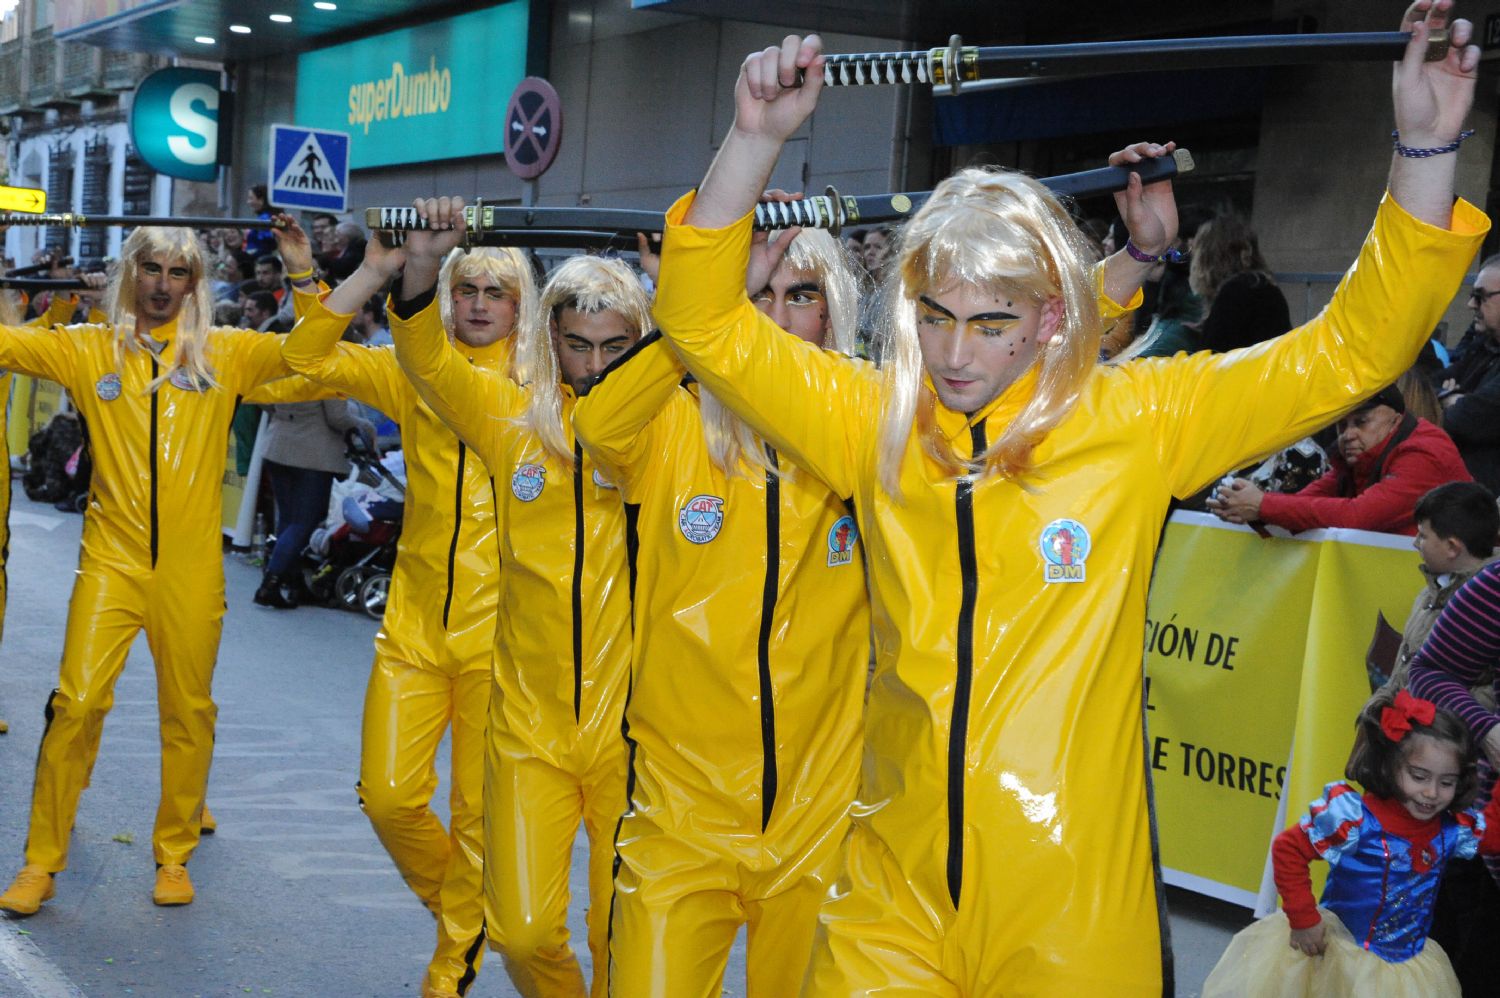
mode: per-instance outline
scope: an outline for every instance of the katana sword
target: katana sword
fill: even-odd
[[[30,277],[42,274],[54,268],[61,268],[73,266],[74,261],[72,257],[64,257],[56,261],[39,263],[8,270],[2,276],[11,278]]]
[[[487,205],[481,201],[463,208],[468,246],[569,247],[582,248],[633,247],[637,232],[663,232],[665,213],[635,210],[579,207],[527,207]],[[827,193],[788,202],[769,202],[756,205],[753,226],[758,231],[775,231],[795,227],[824,229],[836,236],[847,226],[897,223],[909,217],[929,199],[931,191],[846,197],[829,187]],[[1122,167],[1108,167],[1038,179],[1059,197],[1083,198],[1124,190],[1132,173],[1138,173],[1145,184],[1165,180],[1194,169],[1190,151],[1178,148],[1172,155]],[[428,228],[412,206],[366,208],[364,223],[390,245],[400,245],[406,232]]]
[[[247,218],[222,218],[198,216],[121,216],[72,213],[0,213],[0,225],[59,227],[155,226],[170,227],[271,229],[281,227],[275,219]]]
[[[1395,61],[1401,58],[1412,35],[1406,32],[1373,32],[1365,33],[1325,33],[1114,41],[1014,46],[964,46],[959,35],[952,35],[948,46],[928,50],[827,55],[823,70],[824,86],[849,86],[920,83],[948,87],[957,94],[964,83],[1023,77],[1096,75],[1133,72],[1320,64],[1339,61]],[[1430,33],[1426,54],[1427,61],[1443,60],[1449,49],[1448,31],[1444,28]]]

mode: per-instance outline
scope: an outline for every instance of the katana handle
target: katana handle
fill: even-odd
[[[174,216],[168,217],[138,216],[87,215],[79,213],[0,213],[0,226],[10,225],[40,227],[97,227],[120,226],[128,227],[147,226],[169,227],[270,229],[283,227],[275,219],[245,218],[222,218],[198,216]]]
[[[1398,61],[1412,37],[1406,32],[1294,34],[1095,42],[1046,45],[977,47],[963,45],[960,36],[953,35],[948,46],[919,51],[827,55],[823,71],[825,86],[851,86],[914,83],[949,86],[956,94],[964,83],[1022,77],[1085,75],[1153,71],[1317,64],[1344,61]],[[1446,57],[1450,45],[1447,29],[1431,32],[1425,59],[1436,62]]]

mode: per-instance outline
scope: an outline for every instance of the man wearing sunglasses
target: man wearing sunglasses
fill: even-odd
[[[1467,302],[1474,311],[1474,323],[1466,339],[1470,341],[1445,372],[1442,398],[1444,409],[1443,427],[1457,445],[1466,465],[1475,479],[1493,490],[1500,486],[1500,254],[1483,260]]]

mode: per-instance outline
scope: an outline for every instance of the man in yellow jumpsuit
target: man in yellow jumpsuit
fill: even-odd
[[[610,986],[614,995],[717,996],[734,934],[747,922],[750,994],[794,994],[810,954],[818,907],[832,882],[858,778],[860,724],[869,654],[869,617],[858,531],[850,508],[819,481],[785,462],[717,401],[682,383],[685,371],[667,343],[654,333],[604,374],[573,410],[577,436],[637,514],[639,536],[633,666],[626,720],[631,753],[629,807],[616,834],[617,867],[609,937]],[[841,247],[825,232],[810,231],[761,245],[745,281],[758,305],[779,320],[791,335],[852,354],[858,318],[858,284]]]
[[[618,262],[578,256],[554,271],[543,290],[538,314],[517,335],[517,383],[475,371],[448,341],[432,300],[438,262],[462,234],[461,200],[447,198],[418,202],[417,210],[440,230],[410,235],[401,289],[389,312],[398,357],[422,397],[490,469],[500,504],[500,613],[485,770],[485,867],[487,928],[518,990],[527,997],[584,995],[582,972],[569,944],[566,919],[572,844],[581,820],[590,840],[588,940],[595,968],[592,993],[602,997],[605,983],[605,930],[612,864],[611,838],[625,802],[625,744],[620,735],[630,656],[630,582],[626,505],[573,438],[570,416],[578,392],[638,339],[650,320],[647,298],[628,269]]]
[[[401,369],[391,348],[369,348],[339,341],[354,314],[387,284],[388,277],[366,262],[300,321],[282,347],[289,368],[380,410],[399,423],[406,462],[407,494],[401,539],[366,698],[359,789],[361,803],[407,884],[438,918],[437,945],[423,984],[424,998],[466,994],[480,967],[484,944],[482,803],[484,746],[499,587],[494,485],[483,465],[420,397]],[[474,369],[509,378],[517,318],[535,311],[535,293],[530,265],[517,250],[453,251],[440,274],[438,311],[457,351]],[[435,761],[441,737],[452,726],[450,826],[446,831],[429,805],[437,784]]]
[[[737,89],[737,120],[698,194],[670,211],[655,316],[691,372],[790,459],[854,501],[868,547],[878,663],[866,716],[866,760],[844,870],[825,908],[804,995],[1160,995],[1163,977],[1143,766],[1141,678],[1144,608],[1155,542],[1171,496],[1189,495],[1224,471],[1325,425],[1407,369],[1452,296],[1488,225],[1482,214],[1453,196],[1455,142],[1472,99],[1478,55],[1466,21],[1453,24],[1455,47],[1444,62],[1422,62],[1428,29],[1446,20],[1447,3],[1419,0],[1407,17],[1416,37],[1395,74],[1395,119],[1406,154],[1394,157],[1388,192],[1360,257],[1321,316],[1280,339],[1243,351],[1104,366],[1094,364],[1100,328],[1086,250],[1069,218],[1041,186],[1012,174],[967,170],[943,183],[905,232],[892,276],[885,368],[878,372],[812,349],[774,330],[742,295],[751,208],[784,140],[812,109],[820,86],[819,43],[797,39],[746,60]],[[1150,259],[1167,245],[1176,221],[1164,211],[1153,231],[1136,227],[1137,253]],[[1137,207],[1160,195],[1134,183],[1128,196]],[[809,83],[792,89],[799,66]]]
[[[249,330],[210,329],[212,298],[192,230],[141,227],[127,239],[104,306],[112,322],[52,328],[0,326],[0,366],[64,385],[89,427],[94,471],[83,531],[77,582],[71,598],[58,687],[49,698],[37,765],[24,867],[0,900],[0,908],[16,915],[32,915],[54,893],[54,875],[65,868],[68,842],[80,793],[87,784],[116,682],[135,633],[144,629],[156,666],[162,741],[161,796],[152,839],[157,873],[153,899],[159,904],[187,904],[194,898],[185,865],[199,840],[216,711],[209,691],[225,605],[221,542],[222,471],[229,423],[240,396],[284,374],[279,338]],[[278,246],[295,271],[311,268],[305,237],[290,219],[278,233]]]

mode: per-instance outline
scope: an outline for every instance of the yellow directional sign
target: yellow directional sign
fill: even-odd
[[[45,190],[18,187],[0,186],[0,209],[33,213],[43,213],[46,209],[46,194]]]

